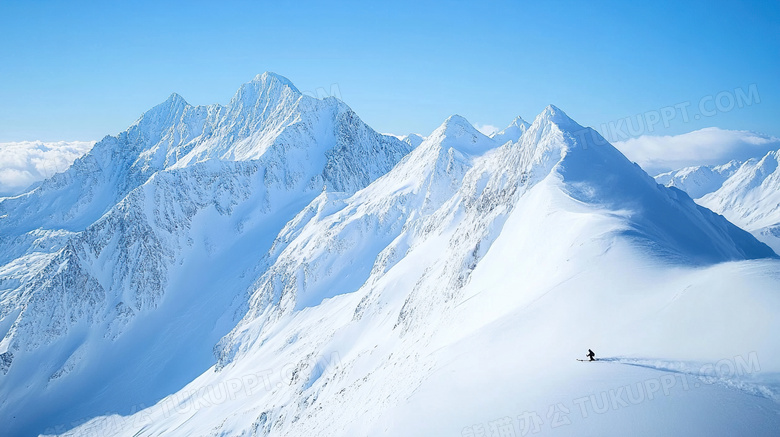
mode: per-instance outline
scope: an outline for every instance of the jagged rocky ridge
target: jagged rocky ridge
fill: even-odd
[[[319,100],[302,95],[287,79],[266,72],[240,88],[228,106],[191,107],[178,94],[144,114],[128,130],[115,137],[107,137],[65,172],[54,176],[29,193],[0,201],[0,219],[5,259],[0,326],[3,330],[2,348],[3,399],[0,411],[21,410],[45,391],[57,390],[44,383],[27,392],[17,389],[34,381],[59,379],[78,369],[92,336],[104,339],[101,347],[112,348],[111,344],[138,314],[157,310],[170,286],[171,278],[195,253],[258,233],[273,234],[302,206],[326,189],[349,193],[367,185],[395,165],[411,148],[405,143],[372,131],[343,103],[333,98]],[[260,236],[254,256],[259,264],[269,238]],[[204,229],[195,222],[204,215],[217,216]],[[47,358],[32,374],[22,371],[41,357]],[[226,290],[228,304],[244,290]]]

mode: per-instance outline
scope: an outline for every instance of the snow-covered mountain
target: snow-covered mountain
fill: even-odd
[[[123,135],[108,137],[66,172],[47,181],[35,191],[0,203],[3,245],[11,250],[0,268],[0,332],[7,332],[0,344],[0,413],[3,435],[46,433],[129,435],[486,435],[528,430],[528,413],[537,413],[529,431],[573,435],[622,435],[642,424],[646,435],[706,435],[743,432],[747,423],[753,435],[773,435],[780,424],[779,286],[780,261],[767,246],[678,190],[662,186],[592,131],[591,136],[559,109],[550,105],[529,124],[518,119],[500,135],[485,137],[461,116],[452,116],[417,145],[374,133],[341,102],[303,97],[286,79],[268,73],[243,86],[227,107],[190,107],[175,97],[146,114]],[[82,170],[130,132],[139,132],[111,169],[98,169],[90,180]],[[573,361],[591,346],[605,361],[597,364]],[[629,386],[641,391],[641,401],[613,393]],[[703,372],[707,363],[719,363],[718,372]],[[721,371],[724,362],[747,372]]]
[[[780,150],[769,153],[761,158],[748,160],[725,181],[720,188],[701,197],[699,203],[723,215],[734,223],[751,232],[758,238],[771,246],[776,251],[780,251],[780,165]]]
[[[658,182],[669,187],[676,187],[685,191],[700,204],[724,216],[732,222],[754,234],[758,239],[772,247],[776,252],[780,251],[780,182],[780,172],[777,167],[780,151],[768,152],[764,157],[750,159],[744,162],[733,161],[717,166],[692,167],[659,175],[655,177]]]
[[[449,118],[390,172],[351,197],[324,193],[302,211],[278,236],[269,255],[276,260],[254,286],[250,309],[241,322],[220,344],[220,367],[233,360],[238,352],[259,340],[258,331],[249,327],[262,327],[268,320],[300,309],[319,305],[324,299],[358,290],[378,272],[378,268],[386,269],[404,255],[389,248],[422,219],[436,212],[460,187],[464,176],[473,165],[476,158],[490,152],[497,144],[474,128],[466,119],[456,115]]]
[[[398,137],[402,141],[407,143],[413,148],[415,148],[421,144],[426,138],[418,134],[413,133],[406,135]]]
[[[318,100],[301,94],[285,79],[267,72],[241,87],[228,106],[192,107],[176,94],[144,115],[124,133],[103,140],[65,172],[56,175],[29,193],[0,201],[0,228],[3,236],[2,301],[2,352],[0,417],[17,417],[8,423],[17,430],[54,423],[64,417],[99,414],[98,408],[120,408],[128,402],[148,402],[186,382],[208,367],[214,343],[224,334],[250,280],[243,277],[245,269],[261,268],[263,255],[286,222],[326,188],[351,193],[391,169],[411,149],[407,144],[372,131],[343,103],[335,99]],[[74,403],[72,410],[59,417],[64,398]],[[181,318],[197,326],[182,331]],[[170,351],[167,357],[154,356],[162,348]],[[113,391],[123,392],[124,399],[117,399]]]
[[[684,191],[693,198],[697,199],[720,188],[726,180],[734,174],[743,163],[739,161],[733,160],[725,164],[714,166],[700,166],[688,167],[654,176],[657,182],[668,187],[674,187]]]
[[[531,125],[519,116],[514,119],[512,123],[504,129],[493,134],[490,137],[500,144],[503,144],[509,141],[513,142],[517,141],[528,128]]]

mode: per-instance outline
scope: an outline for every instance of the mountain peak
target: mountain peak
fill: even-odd
[[[550,104],[535,118],[529,129],[532,130],[543,128],[551,124],[557,126],[558,129],[572,133],[579,132],[585,128],[572,119],[563,111],[554,105]]]
[[[573,121],[566,113],[559,108],[551,104],[542,111],[538,117],[541,117],[542,119],[549,120],[557,124],[563,122],[565,123]]]
[[[485,135],[480,132],[465,118],[456,114],[447,118],[436,130],[432,136],[437,134],[440,136],[456,137],[456,138],[468,135],[475,137],[481,137]]]
[[[146,123],[157,123],[161,120],[169,120],[174,119],[184,112],[189,105],[183,97],[174,92],[164,101],[156,105],[142,114],[135,124],[140,125]]]
[[[449,127],[452,126],[460,126],[476,130],[466,118],[457,114],[453,114],[444,121],[443,126]]]
[[[169,96],[165,102],[167,103],[176,104],[181,104],[188,105],[188,103],[182,96],[177,93],[174,92]]]
[[[421,134],[411,133],[405,136],[397,137],[402,141],[408,144],[414,148],[418,147],[425,139]]]
[[[512,122],[509,126],[510,127],[519,127],[523,129],[527,128],[530,124],[531,123],[526,122],[521,116],[517,116]]]
[[[522,135],[531,125],[522,118],[523,117],[518,116],[504,129],[489,136],[500,144],[504,144],[507,142],[515,142],[519,140]]]
[[[432,143],[439,143],[444,149],[451,148],[456,149],[463,153],[474,155],[479,154],[495,146],[495,142],[480,132],[467,120],[463,117],[456,114],[447,118],[426,140]]]
[[[259,83],[264,84],[267,86],[278,84],[288,87],[296,93],[301,93],[294,85],[290,80],[283,76],[272,72],[267,71],[263,73],[256,75],[250,83]]]
[[[296,100],[302,95],[298,89],[286,78],[271,72],[265,72],[265,73],[257,75],[250,81],[242,85],[231,100],[229,106],[235,108],[252,108],[256,106],[259,100],[278,102],[284,100],[288,100],[292,101]]]

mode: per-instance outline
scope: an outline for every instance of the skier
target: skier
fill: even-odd
[[[589,361],[595,361],[595,354],[590,348],[588,351],[588,354],[585,356],[589,357]]]

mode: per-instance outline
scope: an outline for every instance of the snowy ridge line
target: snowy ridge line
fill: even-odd
[[[600,358],[596,361],[609,362],[651,369],[694,377],[705,384],[717,384],[745,392],[749,394],[766,398],[780,403],[780,374],[772,373],[761,373],[758,355],[756,351],[748,353],[747,358],[742,355],[722,359],[713,363],[663,360],[661,359],[641,358],[613,357]]]
[[[383,274],[398,261],[397,255],[404,255],[411,249],[395,239],[406,240],[408,232],[421,232],[432,215],[460,189],[464,177],[480,158],[496,149],[497,143],[476,130],[462,117],[456,115],[450,117],[415,149],[401,160],[397,166],[366,188],[351,196],[328,192],[320,195],[280,232],[269,254],[274,261],[253,287],[254,291],[249,311],[242,322],[258,325],[267,317],[277,317],[300,308],[314,306],[325,298],[354,291]],[[218,369],[230,362],[237,352],[236,345],[250,343],[242,338],[243,328],[237,329],[220,341]],[[348,277],[359,279],[347,280],[331,273],[334,268],[350,271]],[[361,259],[374,260],[371,264],[354,262]],[[363,311],[358,311],[355,316],[359,318]],[[440,225],[434,221],[429,227]]]

